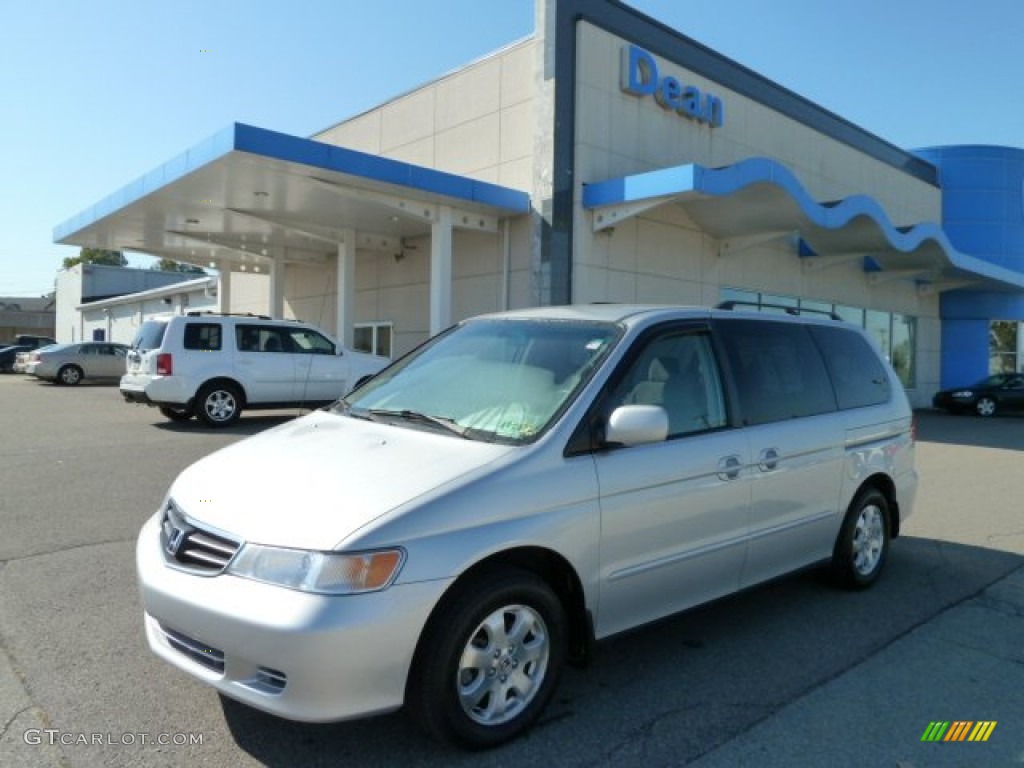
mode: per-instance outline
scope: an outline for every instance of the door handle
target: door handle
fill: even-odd
[[[758,466],[763,473],[777,469],[780,453],[776,448],[770,448],[760,451]]]
[[[740,475],[741,463],[738,456],[734,455],[730,455],[719,460],[718,465],[718,477],[724,481],[734,480]]]

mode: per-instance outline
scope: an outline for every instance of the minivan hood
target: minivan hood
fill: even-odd
[[[218,451],[188,467],[175,481],[170,492],[177,506],[191,519],[247,541],[286,547],[329,550],[372,520],[421,495],[489,463],[515,449],[511,446],[484,443],[419,429],[371,422],[319,411]]]

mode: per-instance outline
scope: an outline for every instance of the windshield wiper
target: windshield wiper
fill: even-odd
[[[396,418],[407,421],[431,425],[466,439],[472,439],[468,435],[469,428],[460,425],[450,418],[434,416],[406,409],[400,410],[376,409],[370,409],[365,412],[374,417]]]

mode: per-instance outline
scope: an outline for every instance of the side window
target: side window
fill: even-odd
[[[708,333],[673,331],[657,337],[646,344],[611,394],[611,408],[628,404],[659,405],[665,409],[669,418],[669,438],[726,426],[726,408],[720,379]]]
[[[836,411],[836,401],[822,358],[806,327],[802,324],[751,320],[721,320],[716,324],[723,338],[736,383],[744,422],[749,426]]]
[[[281,353],[292,351],[288,335],[279,328],[274,326],[262,326],[239,324],[236,328],[236,342],[240,351],[255,352]]]
[[[334,345],[331,341],[321,334],[308,329],[293,329],[289,334],[294,352],[300,353],[334,355],[335,351]]]
[[[222,344],[221,324],[213,323],[186,323],[184,330],[183,345],[185,349],[207,351],[221,350]]]
[[[810,331],[826,362],[840,408],[847,409],[868,406],[888,402],[891,397],[890,381],[881,361],[867,340],[858,333],[841,327],[811,326]]]
[[[79,349],[79,354],[84,355],[96,355],[96,348],[91,345],[82,345]]]

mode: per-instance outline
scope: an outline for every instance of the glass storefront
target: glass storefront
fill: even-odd
[[[1022,322],[998,320],[991,322],[989,328],[989,374],[1018,372],[1024,370],[1021,366],[1022,362],[1021,347],[1024,342],[1024,335],[1021,331]]]

